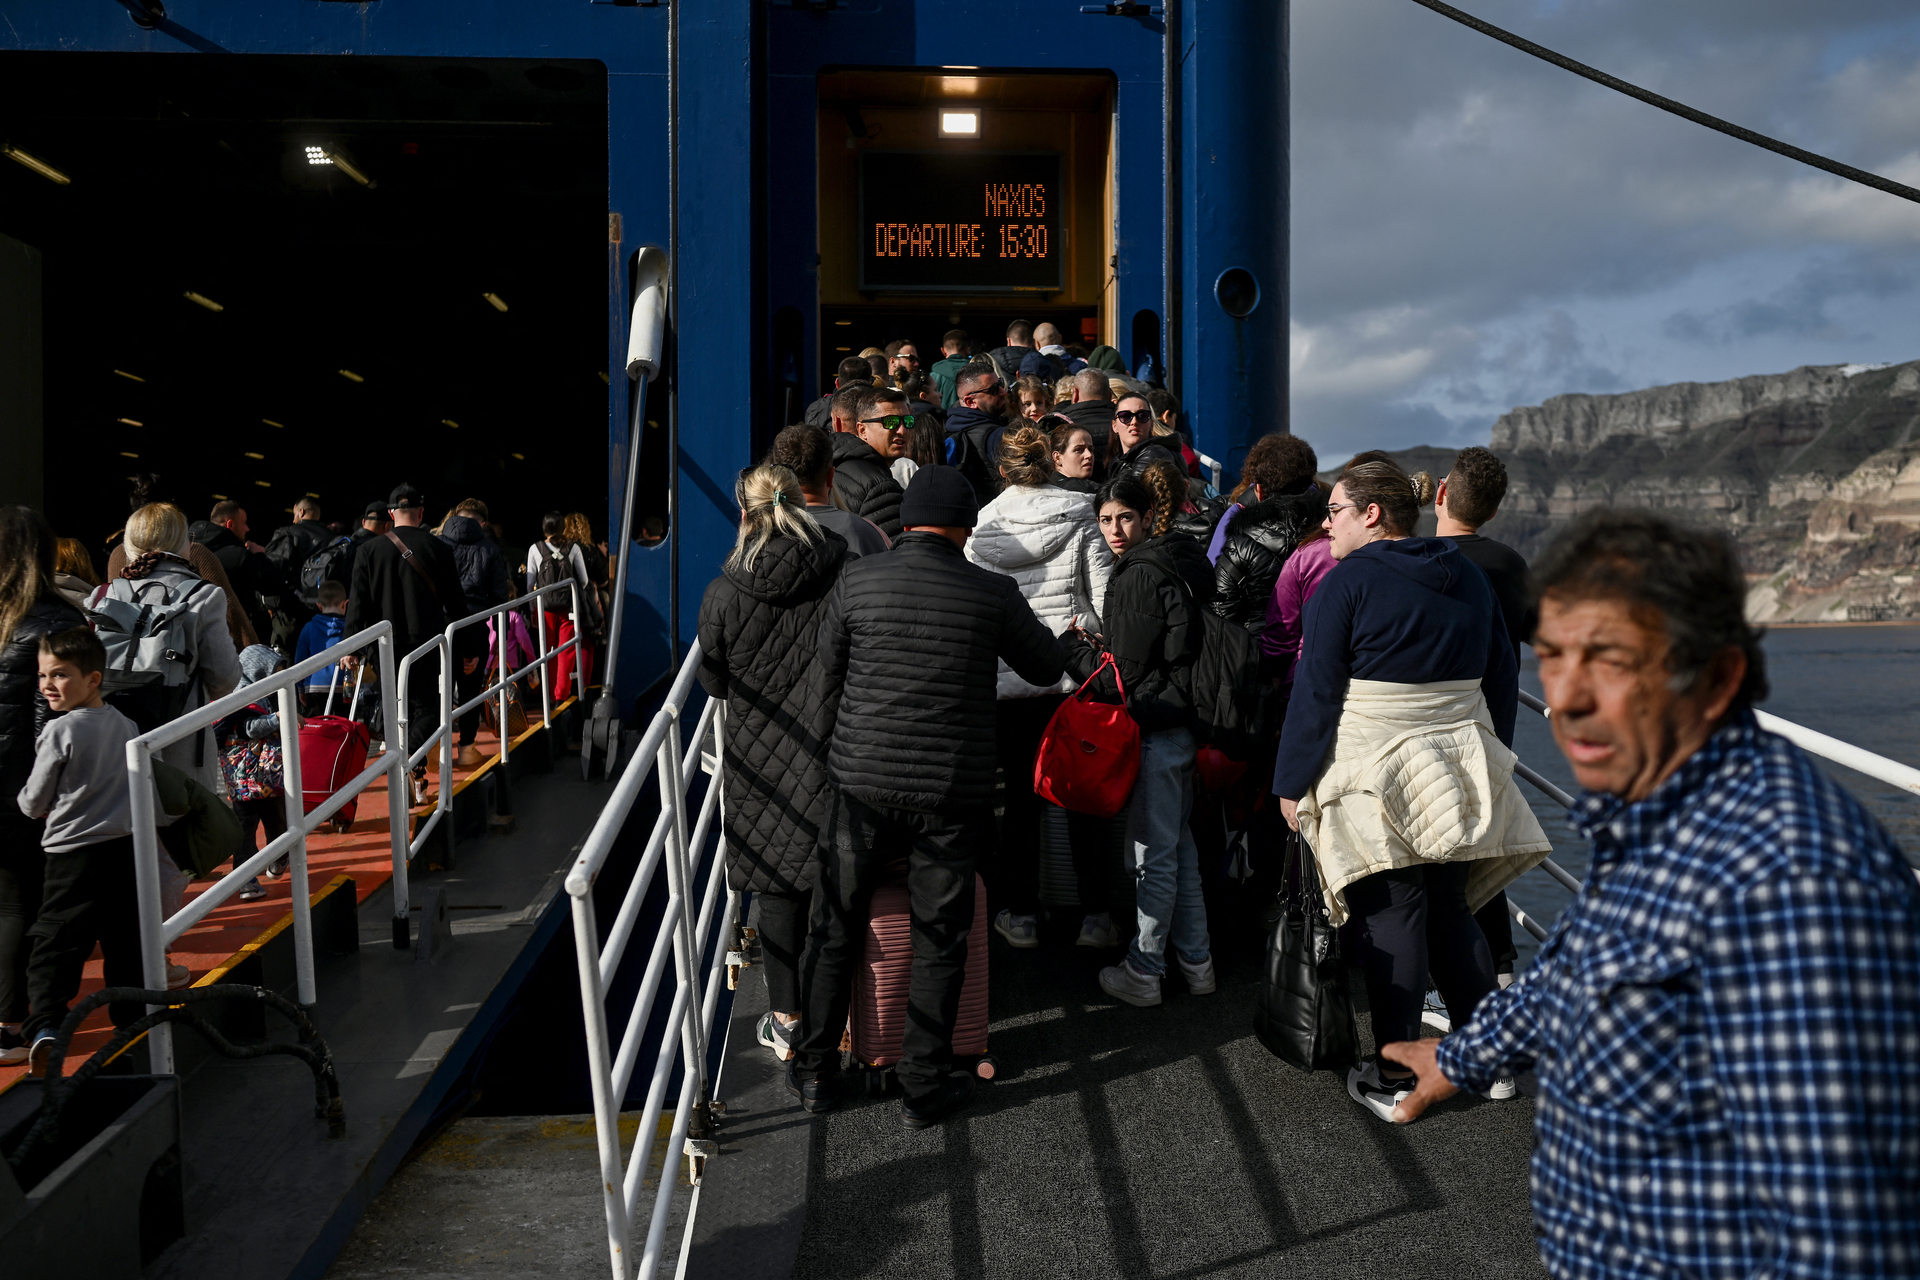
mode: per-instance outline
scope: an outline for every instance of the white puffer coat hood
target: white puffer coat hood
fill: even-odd
[[[1057,637],[1077,615],[1086,630],[1099,631],[1098,611],[1105,599],[1114,559],[1100,534],[1091,496],[1049,486],[1009,487],[980,510],[978,522],[965,550],[969,561],[1013,578],[1041,624]],[[1043,688],[1026,683],[1002,663],[997,680],[998,699],[1038,696],[1071,688],[1069,680]]]

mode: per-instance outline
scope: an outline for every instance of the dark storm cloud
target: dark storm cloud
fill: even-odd
[[[1920,209],[1681,121],[1531,59],[1403,0],[1295,0],[1293,8],[1293,283],[1295,414],[1333,452],[1374,443],[1369,431],[1450,430],[1446,443],[1482,438],[1499,411],[1565,391],[1614,391],[1685,375],[1688,344],[1712,351],[1714,372],[1745,355],[1762,364],[1836,359],[1819,342],[1871,337],[1920,349],[1920,323],[1904,333],[1852,317],[1851,296],[1885,307],[1913,294],[1920,255]],[[1703,109],[1912,183],[1920,180],[1912,121],[1920,116],[1920,24],[1910,4],[1771,0],[1568,0],[1558,4],[1476,0],[1471,11],[1585,61]]]

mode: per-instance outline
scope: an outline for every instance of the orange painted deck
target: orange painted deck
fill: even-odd
[[[176,941],[170,952],[172,962],[189,966],[196,986],[216,984],[245,953],[282,928],[290,927],[291,878],[284,875],[259,881],[268,890],[265,899],[245,903],[231,897]],[[357,902],[363,902],[392,878],[386,781],[383,777],[360,794],[355,820],[349,832],[335,836],[327,826],[307,838],[308,893],[317,893],[340,875],[353,878]],[[105,1007],[95,1010],[72,1038],[65,1061],[65,1071],[72,1073],[111,1038],[112,1027]],[[453,790],[455,794],[494,765],[498,743],[493,733],[483,727],[475,744],[485,758],[477,768],[453,770]],[[85,967],[80,998],[100,988],[104,979],[98,949]],[[438,800],[438,768],[428,773],[431,785],[426,803],[412,811],[416,820],[424,821]],[[0,1094],[26,1075],[26,1066],[0,1067]],[[216,882],[211,878],[194,881],[185,894],[188,901]],[[265,845],[264,832],[256,832],[256,849]],[[515,745],[543,727],[535,723]],[[556,717],[574,699],[555,708]]]

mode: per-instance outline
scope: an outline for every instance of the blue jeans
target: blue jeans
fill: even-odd
[[[1186,728],[1175,728],[1143,733],[1139,772],[1128,809],[1127,842],[1136,881],[1139,932],[1129,949],[1128,962],[1141,974],[1164,975],[1168,942],[1192,965],[1210,958],[1210,946],[1196,845],[1188,825],[1193,803],[1194,738]]]

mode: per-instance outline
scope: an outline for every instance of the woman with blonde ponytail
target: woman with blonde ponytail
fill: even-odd
[[[849,557],[847,542],[808,514],[799,478],[785,465],[763,465],[743,472],[735,487],[740,516],[736,547],[706,592],[699,611],[700,679],[708,694],[725,702],[728,750],[724,799],[729,884],[736,890],[754,892],[770,1009],[759,1021],[758,1040],[783,1061],[791,1060],[800,1014],[799,962],[805,942],[816,867],[816,845],[830,802],[825,750],[840,691],[813,678],[819,618]]]
[[[1090,633],[1101,630],[1097,614],[1106,597],[1114,558],[1101,536],[1090,497],[1054,486],[1053,438],[1037,426],[1021,424],[1002,435],[998,463],[1007,487],[982,508],[965,552],[969,561],[1013,578],[1042,626],[1057,636],[1076,622]],[[1006,784],[998,862],[987,871],[988,887],[999,906],[993,926],[1014,947],[1037,947],[1038,863],[1042,802],[1032,789],[1033,761],[1044,730],[1072,684],[1066,681],[1044,687],[1027,684],[1002,661],[999,667],[996,708],[996,748]],[[1077,943],[1092,947],[1115,947],[1122,940],[1109,915],[1104,820],[1070,813],[1066,821],[1085,919]]]

